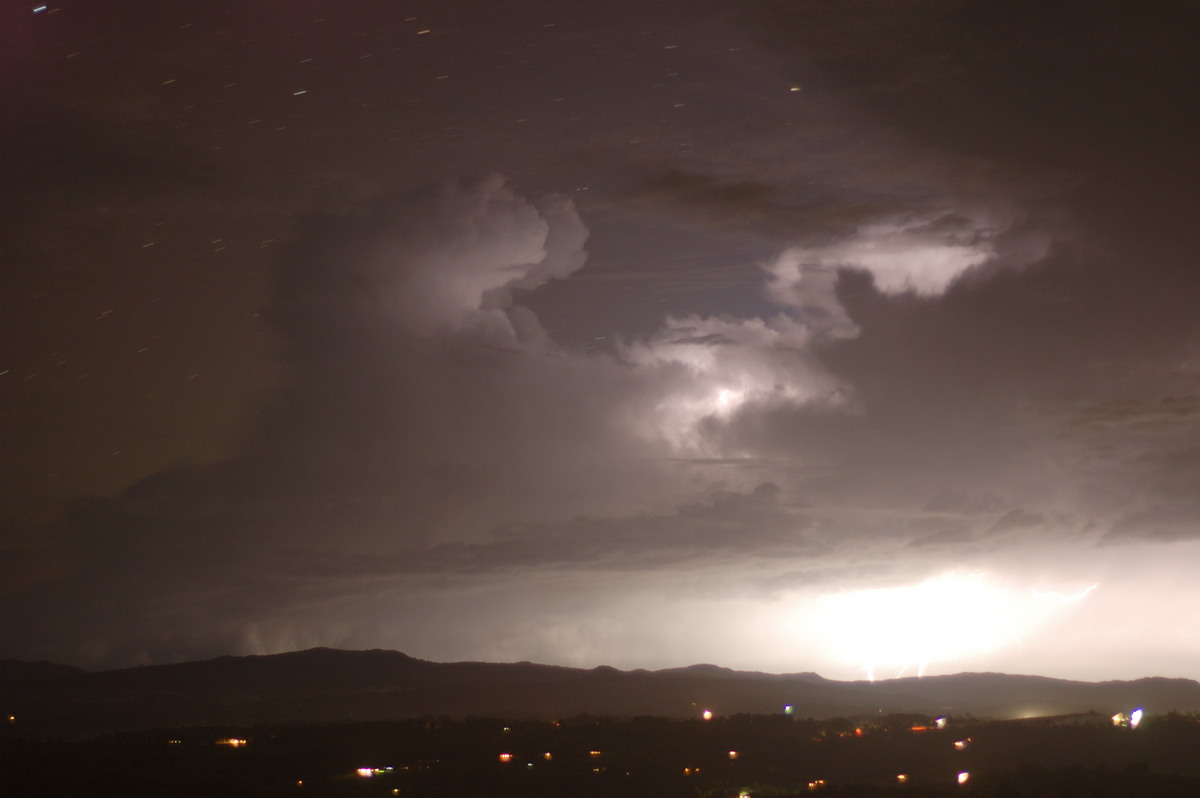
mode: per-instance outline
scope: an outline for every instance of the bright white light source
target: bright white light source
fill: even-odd
[[[722,415],[727,415],[737,408],[744,400],[744,392],[734,390],[726,388],[722,388],[718,390],[714,403],[716,412]]]
[[[965,784],[969,781],[970,777],[969,772],[963,772],[957,773],[957,784]]]
[[[707,721],[712,719],[714,713],[710,710],[706,709],[702,711],[702,718]]]
[[[727,420],[751,404],[800,405],[811,402],[840,403],[839,384],[805,349],[811,336],[809,329],[784,313],[771,318],[739,320],[722,317],[670,317],[651,338],[619,347],[620,356],[649,380],[648,402],[631,408],[631,422],[648,438],[664,441],[680,450],[704,450],[705,444],[701,426],[714,420]]]
[[[1064,603],[1070,603],[1078,601],[1084,598],[1099,586],[1098,584],[1093,584],[1082,590],[1071,594],[1064,594],[1058,591],[1039,591],[1031,588],[1031,593],[1038,598],[1050,598],[1058,600]]]
[[[1141,721],[1144,713],[1142,708],[1137,708],[1129,715],[1129,724],[1130,728],[1137,728]]]
[[[912,671],[922,676],[929,663],[959,660],[982,655],[1012,642],[1049,620],[1066,605],[1058,594],[1034,594],[1027,589],[1005,586],[980,573],[966,574],[949,572],[913,585],[839,593],[826,596],[820,606],[815,632],[825,640],[831,653],[846,664],[857,664],[869,679],[901,676]],[[1091,590],[1079,594],[1075,601],[1083,599]]]

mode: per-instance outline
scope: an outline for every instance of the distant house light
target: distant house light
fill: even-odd
[[[503,763],[511,762],[513,758],[513,754],[507,752],[499,754],[499,761]]]
[[[961,784],[965,784],[969,781],[970,777],[970,773],[965,771],[957,773],[957,783],[961,785]]]
[[[946,728],[949,720],[945,717],[939,717],[935,719],[935,726],[938,730]]]
[[[1144,716],[1144,709],[1138,708],[1127,714],[1119,712],[1113,715],[1111,719],[1113,726],[1133,728],[1137,728]]]
[[[728,753],[728,758],[731,760],[736,760],[739,756],[739,752],[735,750],[730,750]]]
[[[711,720],[713,716],[713,712],[709,709],[705,709],[702,713],[702,718],[707,721],[707,720]]]
[[[908,774],[901,773],[896,776],[897,782],[901,784],[908,782],[909,778]]]

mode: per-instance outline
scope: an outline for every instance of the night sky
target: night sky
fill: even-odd
[[[986,670],[1084,679],[1200,675],[1200,57],[1200,3],[1013,0],[490,0],[65,0],[45,6],[7,2],[0,14],[0,655],[104,668],[325,646],[398,649],[416,657],[657,668],[701,663],[849,679]]]

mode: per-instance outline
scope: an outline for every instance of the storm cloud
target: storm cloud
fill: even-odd
[[[134,64],[156,81],[128,94],[100,94],[89,112],[50,108],[12,134],[28,148],[49,129],[67,161],[42,151],[19,175],[28,219],[12,306],[59,336],[0,364],[15,452],[46,452],[12,467],[16,486],[54,468],[53,513],[16,495],[0,543],[11,611],[0,614],[0,654],[108,666],[320,645],[393,648],[431,659],[521,659],[648,668],[697,662],[852,678],[986,668],[1082,678],[1196,675],[1196,623],[1169,608],[1195,604],[1200,482],[1200,283],[1196,282],[1195,56],[1179,6],[1119,14],[1115,4],[761,3],[733,11],[715,4],[603,14],[570,4],[558,20],[531,6],[501,18],[450,2],[426,30],[373,6],[320,18],[335,58],[317,65],[308,40],[238,15],[184,27],[152,15],[126,32]],[[239,54],[228,29],[262,32],[253,52],[227,57],[242,77],[210,86],[211,50]],[[55,236],[67,206],[93,226],[95,251]],[[93,96],[60,61],[39,80]],[[307,13],[283,11],[277,25],[313,33]],[[104,121],[91,146],[77,119]],[[72,405],[66,388],[87,386],[88,405]],[[141,372],[160,349],[174,354],[153,372]],[[190,44],[164,52],[166,30]],[[74,187],[64,207],[49,185]]]

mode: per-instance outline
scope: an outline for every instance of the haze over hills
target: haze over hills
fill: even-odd
[[[527,663],[431,662],[384,650],[354,651],[317,648],[299,652],[263,656],[221,657],[213,660],[95,672],[40,663],[0,662],[0,710],[19,719],[15,731],[25,734],[85,735],[109,731],[165,727],[385,720],[434,715],[549,719],[576,715],[694,717],[707,708],[719,714],[780,712],[789,704],[795,716],[821,718],[910,713],[1006,718],[1053,715],[1094,711],[1109,714],[1141,706],[1149,713],[1200,712],[1200,684],[1193,680],[1156,678],[1090,683],[1042,677],[984,673],[847,682],[831,681],[812,673],[780,674],[735,671],[707,664],[657,671],[622,671],[608,667],[583,669]]]

